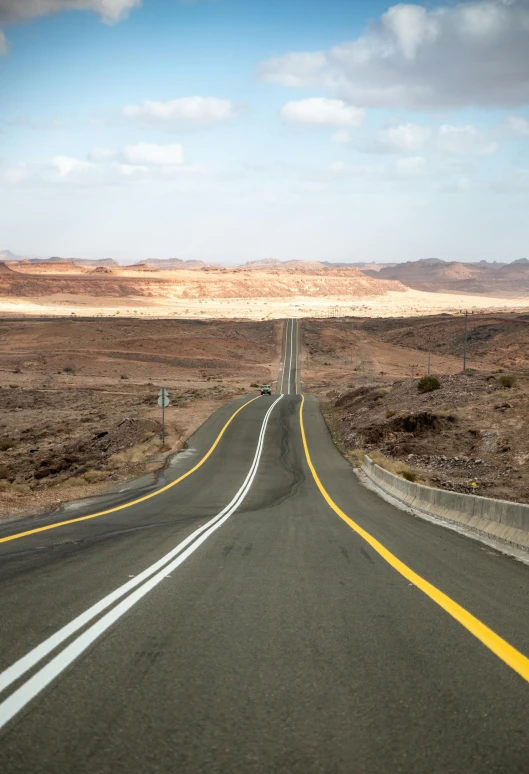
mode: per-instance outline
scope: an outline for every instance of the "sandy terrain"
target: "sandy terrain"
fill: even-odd
[[[470,316],[468,323],[467,372],[462,374],[462,345],[464,320],[460,317],[436,317],[400,319],[330,320],[305,320],[302,327],[304,390],[319,396],[334,438],[345,454],[357,460],[357,450],[383,453],[391,463],[408,466],[411,474],[424,483],[456,491],[529,503],[529,481],[525,467],[529,459],[529,371],[528,320],[511,314]],[[427,373],[428,346],[431,350],[431,371],[439,377],[440,389],[422,395],[418,390],[418,377]],[[513,386],[507,386],[514,374]]]
[[[256,383],[272,382],[277,373],[282,326],[275,322],[237,324],[230,322],[130,320],[62,320],[1,321],[0,325],[0,518],[55,507],[58,503],[103,491],[148,471],[159,469],[170,452],[180,449],[190,434],[218,407],[238,395],[257,393]],[[156,403],[160,385],[167,386],[172,401],[166,412],[167,446],[161,449],[161,412]]]
[[[495,309],[503,310],[528,308],[529,300],[514,294],[512,298],[462,293],[442,293],[407,288],[398,281],[367,276],[355,267],[324,267],[318,263],[296,262],[277,268],[252,264],[233,269],[212,268],[161,270],[149,266],[127,267],[80,267],[71,261],[57,263],[0,263],[0,314],[15,316],[32,315],[108,317],[120,316],[166,318],[230,319],[234,318],[260,320],[294,317],[367,316],[392,317]]]
[[[523,302],[518,298],[513,299],[407,290],[403,292],[389,292],[382,296],[355,300],[341,295],[317,298],[301,296],[294,296],[285,298],[261,297],[217,299],[174,299],[169,304],[168,300],[139,297],[120,298],[85,296],[43,296],[38,298],[16,298],[0,297],[0,314],[4,316],[56,316],[73,315],[93,317],[112,317],[116,316],[162,318],[180,317],[206,319],[244,319],[261,320],[294,317],[364,316],[371,315],[389,318],[436,313],[457,313],[461,310],[481,311],[494,309],[499,311],[512,310],[522,311],[529,308],[529,302]]]

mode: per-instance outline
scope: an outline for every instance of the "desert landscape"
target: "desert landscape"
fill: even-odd
[[[318,396],[335,442],[354,465],[359,465],[363,452],[373,455],[384,467],[421,483],[454,491],[529,503],[529,488],[525,473],[529,452],[529,350],[527,346],[529,316],[508,314],[469,315],[467,326],[467,369],[463,372],[465,319],[448,315],[394,319],[304,320],[304,390]],[[437,378],[440,387],[429,392],[420,393],[419,380],[428,373],[428,350],[431,374]]]
[[[389,317],[470,311],[523,309],[527,304],[529,289],[529,264],[510,264],[512,279],[497,281],[499,269],[482,270],[489,276],[477,285],[445,282],[443,278],[431,280],[431,263],[419,261],[406,265],[401,279],[392,275],[397,269],[383,267],[336,266],[312,261],[255,261],[234,267],[210,266],[198,261],[152,260],[130,265],[120,265],[110,259],[97,262],[52,259],[39,261],[14,258],[8,250],[0,254],[9,260],[0,261],[0,314],[7,316],[27,315],[109,317],[120,315],[157,318],[178,317],[208,319],[282,319],[286,317],[373,316]],[[454,265],[441,262],[451,273]]]
[[[131,478],[161,469],[172,453],[181,449],[189,436],[220,405],[242,394],[257,393],[258,384],[273,380],[277,374],[282,329],[278,322],[236,324],[228,321],[84,320],[3,320],[0,324],[0,503],[2,518],[56,508],[60,503],[115,488]],[[161,445],[161,411],[156,402],[160,386],[168,388],[171,404],[165,411],[166,429],[165,447]]]
[[[104,491],[144,474],[154,475],[216,407],[277,378],[283,318],[302,317],[302,375],[304,390],[319,397],[336,441],[354,463],[360,450],[386,454],[387,464],[404,463],[419,479],[432,485],[526,501],[529,493],[518,471],[529,457],[525,415],[529,386],[529,352],[526,346],[529,318],[524,312],[524,283],[529,281],[529,263],[463,267],[430,260],[395,266],[344,266],[304,261],[254,261],[235,267],[209,266],[200,261],[152,260],[124,266],[108,258],[101,261],[60,259],[28,260],[3,251],[0,266],[0,393],[0,501],[4,517],[56,507],[59,503]],[[161,416],[155,400],[162,384],[171,394],[165,447],[161,447]],[[429,368],[442,384],[438,391],[419,396],[416,382]],[[467,328],[467,371],[461,372],[465,324]],[[480,284],[461,278],[464,272],[480,277]],[[514,373],[512,385],[505,387],[501,380]]]

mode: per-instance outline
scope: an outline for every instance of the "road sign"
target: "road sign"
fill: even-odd
[[[167,407],[170,403],[170,401],[168,393],[166,388],[162,387],[159,392],[158,401],[158,405],[163,408]]]
[[[165,423],[164,410],[170,403],[168,392],[166,388],[162,387],[159,392],[158,397],[158,404],[162,409],[162,446],[165,442]]]

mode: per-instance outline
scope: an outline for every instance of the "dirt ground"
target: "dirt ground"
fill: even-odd
[[[304,390],[320,397],[325,416],[337,444],[352,461],[358,461],[361,451],[382,453],[387,458],[390,469],[405,471],[417,481],[449,490],[529,503],[529,477],[526,470],[529,457],[529,351],[525,316],[482,315],[468,320],[467,371],[462,373],[464,318],[451,316],[389,320],[307,320],[302,324]],[[422,395],[418,388],[419,378],[427,373],[428,347],[431,351],[431,372],[438,377],[440,388]]]
[[[257,393],[255,385],[273,381],[277,374],[282,328],[277,322],[119,320],[114,319],[0,320],[0,518],[51,509],[62,502],[106,491],[131,478],[161,468],[168,453],[181,449],[189,435],[219,406],[239,395]],[[158,389],[163,385],[168,389],[172,404],[166,409],[166,447],[161,446],[161,411],[157,404]]]

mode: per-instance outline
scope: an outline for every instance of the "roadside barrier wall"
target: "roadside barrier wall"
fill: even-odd
[[[405,504],[431,515],[440,517],[451,522],[455,522],[500,540],[529,549],[529,505],[478,496],[457,493],[425,486],[408,481],[385,470],[375,463],[365,454],[362,469],[366,476],[381,489]]]

